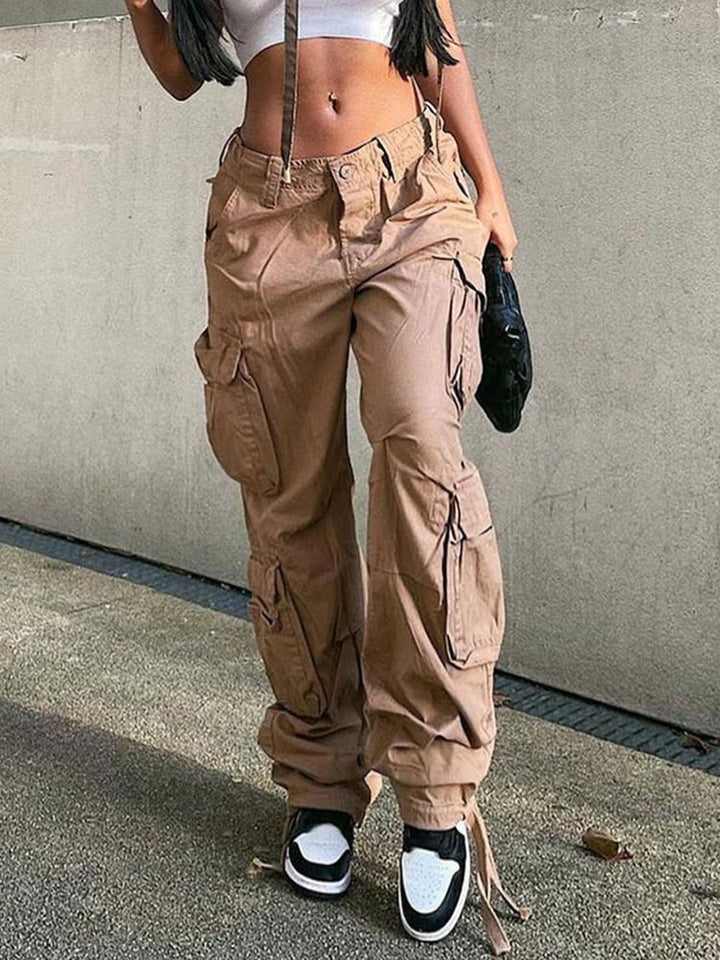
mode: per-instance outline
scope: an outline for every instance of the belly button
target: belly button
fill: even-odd
[[[328,99],[329,99],[332,105],[333,109],[337,110],[336,104],[337,98],[335,94],[331,91],[330,91],[328,95]]]

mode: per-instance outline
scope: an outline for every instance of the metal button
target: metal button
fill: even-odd
[[[355,168],[354,164],[350,163],[343,163],[339,168],[338,172],[340,177],[344,179],[349,179],[352,175]]]

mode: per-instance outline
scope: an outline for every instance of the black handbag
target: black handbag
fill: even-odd
[[[483,368],[481,380],[475,394],[475,398],[497,430],[503,432],[512,432],[519,426],[523,407],[532,384],[532,361],[529,336],[522,314],[516,285],[511,272],[505,270],[500,250],[494,242],[487,242],[482,267],[485,280],[487,303],[481,316],[479,330]]]

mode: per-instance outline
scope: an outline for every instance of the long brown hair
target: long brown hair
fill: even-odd
[[[223,28],[232,36],[224,25],[220,0],[169,0],[170,21],[173,38],[191,75],[198,80],[209,81],[214,80],[229,87],[244,72],[227,54],[220,41]],[[419,73],[428,76],[426,49],[430,48],[437,59],[445,65],[453,65],[459,62],[447,49],[451,37],[438,11],[436,0],[402,0],[393,27],[389,59],[404,79]]]

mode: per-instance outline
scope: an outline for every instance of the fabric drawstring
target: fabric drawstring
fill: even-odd
[[[473,795],[465,806],[465,815],[474,847],[476,867],[476,877],[481,900],[480,907],[488,938],[494,955],[499,955],[510,951],[511,945],[498,917],[490,902],[493,886],[521,920],[525,921],[532,915],[532,909],[528,906],[519,906],[503,887],[499,876],[489,840],[485,824]]]
[[[285,183],[291,183],[291,175],[290,164],[296,116],[298,42],[298,0],[285,0],[284,31],[284,80],[282,134],[281,140],[282,178]]]
[[[288,845],[291,826],[294,815],[298,808],[292,806],[288,806],[286,812],[281,838],[280,851],[279,859],[275,861],[267,861],[257,856],[253,857],[247,871],[250,876],[255,876],[263,870],[268,870],[280,873],[284,873],[284,866],[286,852]]]
[[[511,909],[522,921],[528,920],[532,914],[532,909],[526,905],[518,905],[515,900],[504,887],[500,879],[483,818],[474,795],[465,803],[464,814],[474,850],[476,879],[480,896],[480,908],[489,942],[494,955],[498,956],[511,950],[510,942],[497,915],[490,902],[493,886]],[[252,877],[264,869],[282,873],[293,816],[298,808],[290,806],[287,810],[282,835],[279,861],[266,861],[257,856],[252,859],[248,872]],[[371,786],[374,801],[382,786],[381,780]]]

